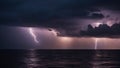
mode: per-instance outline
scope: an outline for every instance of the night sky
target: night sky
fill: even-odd
[[[119,26],[117,28],[116,26],[112,28],[112,25],[116,23],[120,23],[120,1],[118,0],[1,0],[0,3],[0,30],[0,49],[35,49],[33,48],[42,49],[120,49],[120,31],[117,29],[120,29],[120,24],[116,24]],[[94,28],[92,33],[88,30],[88,26],[89,24]],[[98,27],[103,24],[105,24],[110,27],[108,30],[103,27],[104,26]],[[95,29],[96,28],[100,33],[99,35]],[[82,31],[86,31],[86,33],[82,33]],[[105,33],[103,31],[108,31]]]

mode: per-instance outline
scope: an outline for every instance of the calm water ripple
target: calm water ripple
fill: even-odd
[[[120,51],[118,50],[0,50],[0,68],[120,68],[120,53],[119,55]]]

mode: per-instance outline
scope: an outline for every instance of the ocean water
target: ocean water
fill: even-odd
[[[120,68],[120,50],[0,50],[0,68]]]

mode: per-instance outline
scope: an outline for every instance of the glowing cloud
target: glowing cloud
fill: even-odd
[[[36,43],[40,43],[39,42],[37,39],[36,34],[35,36],[34,32],[32,28],[29,28],[29,32],[33,38]]]

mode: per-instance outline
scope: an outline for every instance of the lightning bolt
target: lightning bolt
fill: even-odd
[[[96,50],[98,46],[98,39],[96,37],[95,41],[95,45],[94,49]]]
[[[32,28],[29,28],[29,32],[33,38],[36,43],[40,43],[39,42],[37,39],[36,34],[35,36],[34,32]]]

